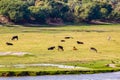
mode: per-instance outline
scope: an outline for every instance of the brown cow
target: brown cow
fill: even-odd
[[[73,39],[73,37],[67,36],[63,38],[67,39],[71,39],[69,38]]]
[[[77,41],[77,44],[84,44],[84,42]]]
[[[73,50],[78,50],[74,45]]]
[[[61,42],[65,42],[65,40],[61,40]]]

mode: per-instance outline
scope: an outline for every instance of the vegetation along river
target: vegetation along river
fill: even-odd
[[[91,74],[87,74],[73,75],[51,75],[37,76],[32,76],[18,77],[0,77],[0,80],[120,80],[120,72],[114,72],[112,73],[103,73]]]

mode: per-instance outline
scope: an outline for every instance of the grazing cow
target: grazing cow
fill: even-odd
[[[73,50],[78,50],[74,45]]]
[[[71,39],[69,38],[73,39],[73,37],[67,36],[63,38],[67,39]]]
[[[90,50],[95,51],[97,54],[97,49],[93,47],[91,47]]]
[[[14,39],[18,40],[18,36],[13,36],[11,40],[16,40]]]
[[[106,64],[107,67],[115,68],[117,66],[114,64]]]
[[[13,43],[6,42],[6,45],[13,45]]]
[[[64,50],[63,46],[58,46],[58,51],[61,51],[59,50],[63,51],[64,51]]]
[[[84,44],[84,42],[77,41],[77,44]]]
[[[49,47],[48,50],[54,50],[55,46],[51,46],[53,47]]]
[[[109,42],[111,40],[111,36],[108,36],[107,39]]]
[[[61,40],[61,42],[65,42],[65,40]]]

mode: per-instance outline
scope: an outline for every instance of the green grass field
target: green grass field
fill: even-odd
[[[111,63],[111,61],[113,61],[118,65],[120,65],[120,25],[118,24],[112,24],[110,25],[75,25],[63,26],[51,27],[53,26],[47,27],[28,27],[18,26],[14,27],[10,26],[0,26],[0,52],[26,52],[31,53],[31,55],[19,56],[0,56],[0,64],[3,65],[21,64],[46,63],[64,64],[69,65],[75,65],[89,68],[96,69],[112,69],[104,65]],[[13,70],[29,70],[27,71],[34,70],[38,71],[45,70],[62,70],[58,68],[44,67],[34,67],[34,69],[30,67],[29,67],[24,69],[8,68],[0,68],[1,72],[3,70],[8,70],[6,71]],[[60,42],[60,40],[64,39],[65,36],[70,36],[74,38],[72,39],[68,39],[64,42]],[[11,37],[15,35],[17,35],[19,36],[19,40],[12,41],[11,38]],[[64,47],[64,51],[58,51],[57,48],[58,45],[60,45]],[[55,50],[50,51],[46,49],[51,46],[56,46]],[[95,52],[90,50],[90,47],[95,47],[98,51],[98,53]],[[11,46],[7,46],[5,43],[7,42],[11,42],[15,45]],[[77,44],[76,41],[81,41],[85,43],[83,44]],[[73,46],[74,46],[79,50],[73,50]],[[111,36],[111,40],[108,41],[108,36]],[[118,69],[120,68],[118,67],[117,67]],[[61,69],[64,70],[66,69]]]

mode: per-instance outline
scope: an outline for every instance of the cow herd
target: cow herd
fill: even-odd
[[[64,47],[60,45],[56,46],[58,47],[54,46],[48,47],[48,50],[53,50],[57,48],[58,51],[64,51]],[[63,37],[65,38],[59,41],[61,42],[66,42],[67,39],[73,39],[73,37],[67,36],[65,37]],[[18,36],[13,36],[12,35],[11,40],[18,40],[19,39]],[[96,48],[92,47],[88,48],[92,51],[96,52],[97,53],[98,52]],[[75,42],[79,45],[84,45],[84,42],[76,40],[78,41]],[[14,44],[10,42],[6,42],[6,45],[10,46],[14,45]],[[74,45],[72,50],[78,50]]]
[[[54,46],[48,47],[48,50],[55,50],[56,47],[58,51],[64,51],[64,47],[60,45],[56,46],[57,47]],[[73,39],[73,37],[67,36],[65,37],[63,37],[65,38],[59,41],[62,42],[62,43],[67,41],[67,39]],[[96,48],[92,47],[88,48],[92,51],[96,52],[97,53],[98,52]],[[75,42],[79,45],[84,45],[84,42],[76,40],[78,41]],[[78,48],[74,46],[73,47],[72,51],[73,50],[78,50]]]

